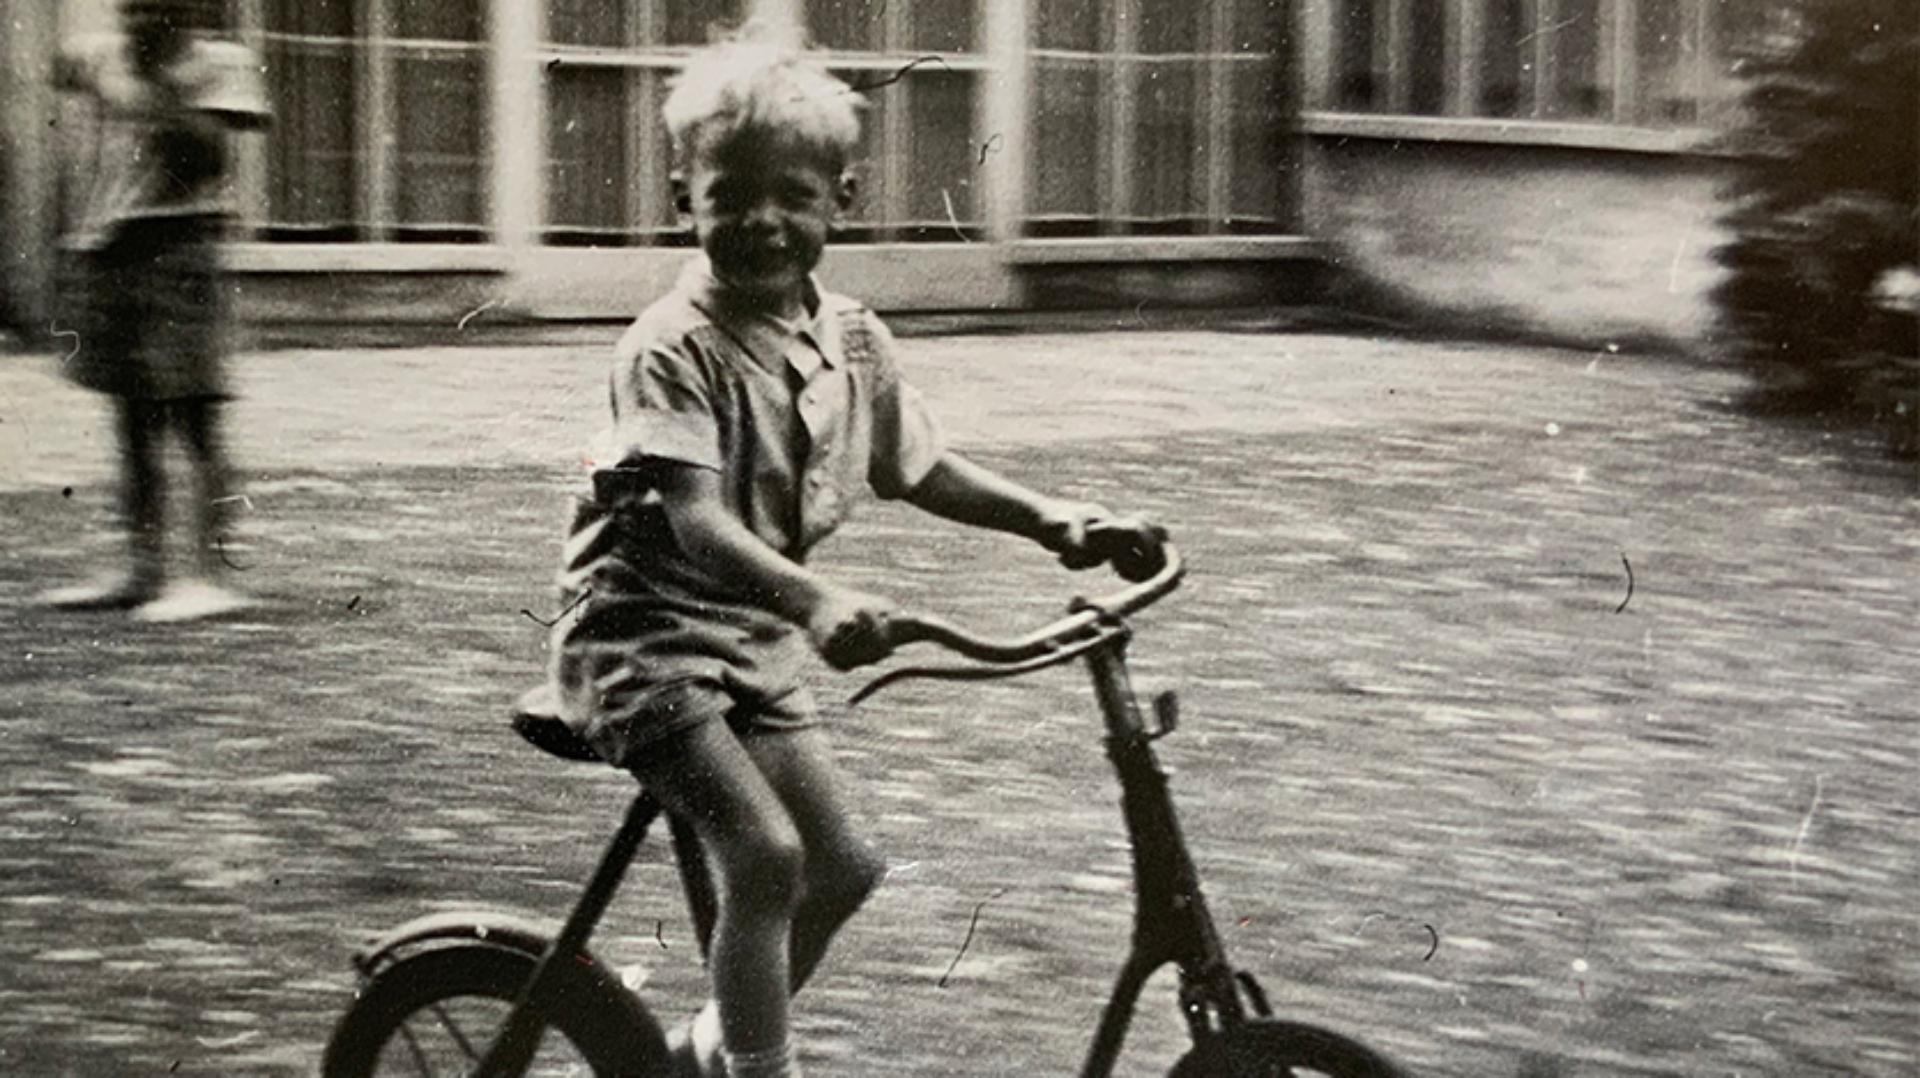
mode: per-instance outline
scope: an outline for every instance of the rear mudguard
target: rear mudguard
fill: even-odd
[[[538,961],[550,944],[552,938],[532,922],[509,914],[487,911],[458,911],[417,917],[370,940],[353,954],[354,966],[367,978],[377,977],[382,968],[416,947],[479,945],[518,951]],[[598,1000],[616,1001],[623,1011],[637,1022],[651,1027],[653,1020],[642,1003],[624,984],[621,977],[592,954],[582,951],[569,961],[567,977],[576,991],[583,988]]]

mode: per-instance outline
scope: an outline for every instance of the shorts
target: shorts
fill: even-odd
[[[709,722],[724,722],[740,737],[789,732],[819,726],[819,716],[811,692],[801,687],[774,699],[742,699],[719,682],[703,677],[680,677],[640,689],[616,707],[598,707],[580,735],[609,763],[631,770],[669,740]]]
[[[77,385],[102,393],[135,400],[224,399],[230,395],[224,369],[227,325],[225,300],[218,278],[219,220],[204,217],[129,221],[103,250],[74,253],[63,275],[65,323],[55,328],[74,333],[62,372]]]

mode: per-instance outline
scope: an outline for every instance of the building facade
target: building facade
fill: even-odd
[[[1651,335],[1685,336],[1697,326],[1717,161],[1699,149],[1731,101],[1738,0],[435,0],[232,0],[230,30],[262,55],[278,121],[269,133],[239,140],[234,194],[245,225],[230,250],[245,312],[256,318],[434,321],[480,310],[547,319],[620,317],[665,286],[687,254],[667,193],[671,162],[657,110],[671,75],[690,50],[747,16],[796,21],[868,102],[861,199],[828,266],[837,283],[887,309],[1006,309],[1106,302],[1231,303],[1300,301],[1327,276],[1448,310],[1584,333],[1603,329],[1580,305],[1629,314]],[[66,211],[62,162],[88,117],[50,95],[43,76],[59,39],[113,24],[115,0],[0,0],[6,67],[0,230],[14,252],[5,269],[7,315],[24,325],[49,311],[51,245]],[[1649,248],[1674,235],[1695,236],[1691,249]]]

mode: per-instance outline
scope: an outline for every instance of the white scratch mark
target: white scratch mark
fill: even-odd
[[[1576,15],[1561,22],[1552,24],[1525,35],[1516,40],[1515,45],[1524,44],[1538,37],[1567,28],[1581,21],[1581,16]]]
[[[485,311],[500,306],[500,301],[497,299],[489,300],[462,316],[458,323],[457,329],[464,331],[469,322]]]
[[[1668,288],[1669,294],[1677,294],[1680,287],[1680,277],[1683,260],[1691,241],[1694,229],[1690,224],[1677,241],[1673,257],[1670,264]]]
[[[1812,799],[1796,834],[1789,852],[1790,878],[1797,881],[1799,855],[1803,844],[1809,832],[1821,800],[1824,775],[1816,774],[1815,779],[1815,787]]]
[[[50,335],[56,338],[72,337],[72,350],[62,357],[62,363],[70,362],[76,357],[81,349],[81,338],[78,332],[71,330],[61,330],[58,326],[58,320],[49,323],[49,329]]]
[[[943,186],[941,193],[948,219],[953,231],[965,242],[972,242],[958,220],[956,210],[948,189]]]

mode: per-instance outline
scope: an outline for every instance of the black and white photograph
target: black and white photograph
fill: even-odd
[[[149,1076],[1510,1078],[1920,1076],[1920,4],[1895,0],[0,0],[0,1074],[30,1078]]]

